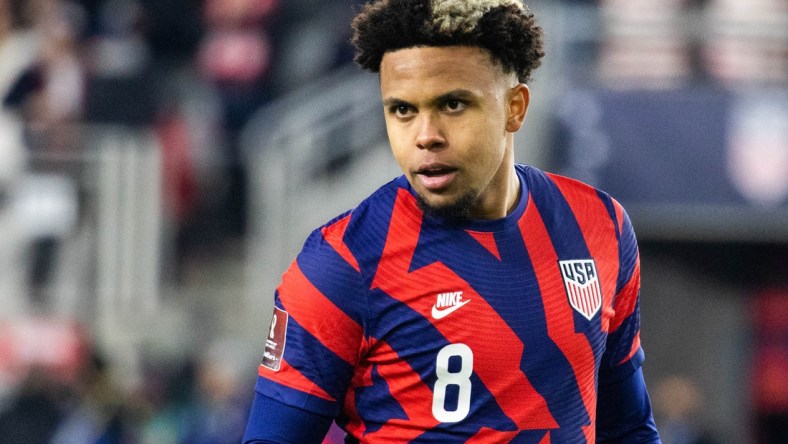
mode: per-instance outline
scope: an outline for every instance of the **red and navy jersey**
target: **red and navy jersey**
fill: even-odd
[[[405,177],[389,182],[354,209],[313,232],[277,287],[273,317],[256,391],[291,406],[334,418],[349,434],[365,442],[594,442],[598,388],[634,373],[644,361],[639,339],[639,257],[633,229],[623,208],[608,195],[577,181],[517,164],[522,191],[518,206],[506,218],[455,223],[423,214]]]

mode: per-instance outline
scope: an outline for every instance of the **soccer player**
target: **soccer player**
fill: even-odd
[[[276,289],[274,309],[245,438],[246,443],[319,443],[333,420],[348,433],[347,442],[392,443],[400,442],[659,443],[641,368],[644,357],[639,338],[639,255],[631,223],[620,204],[603,192],[579,182],[514,163],[513,137],[523,124],[531,97],[527,83],[543,55],[541,30],[530,11],[518,0],[379,0],[364,6],[353,22],[357,63],[379,75],[388,135],[392,151],[404,174],[383,186],[353,209],[314,231]]]

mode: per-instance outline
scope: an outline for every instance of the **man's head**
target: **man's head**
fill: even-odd
[[[355,33],[353,41],[357,48],[356,61],[363,67],[379,74],[388,134],[394,156],[417,194],[420,205],[426,211],[451,219],[480,218],[489,219],[502,217],[510,212],[517,200],[519,185],[513,166],[513,133],[519,130],[525,118],[530,97],[526,82],[543,55],[540,27],[536,26],[531,13],[517,0],[379,0],[364,7],[353,23]]]

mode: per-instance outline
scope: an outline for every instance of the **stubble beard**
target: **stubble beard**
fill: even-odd
[[[438,217],[450,222],[463,222],[471,219],[471,212],[478,200],[479,194],[476,190],[470,190],[453,202],[445,205],[438,206],[429,204],[420,193],[416,193],[416,197],[419,208],[428,216]]]

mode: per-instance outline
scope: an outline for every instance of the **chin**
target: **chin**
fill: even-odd
[[[419,206],[426,215],[439,217],[451,221],[461,221],[470,219],[471,212],[478,199],[478,194],[473,189],[467,193],[457,198],[442,202],[428,201],[421,193],[417,193],[417,201]]]

